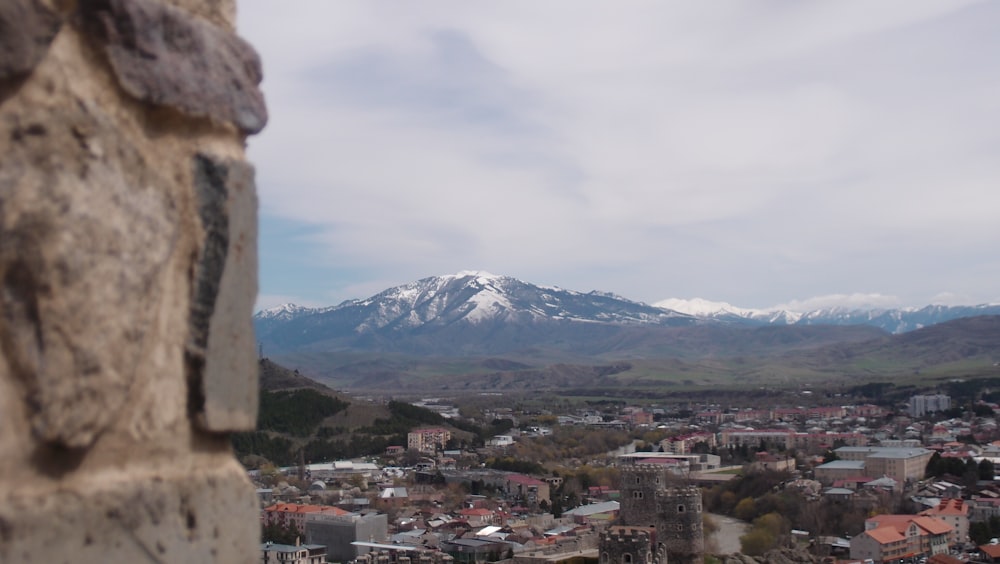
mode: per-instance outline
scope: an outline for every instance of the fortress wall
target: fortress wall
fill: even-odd
[[[259,523],[254,490],[230,450],[228,433],[254,428],[257,403],[257,372],[251,316],[256,294],[256,195],[252,169],[244,160],[244,139],[266,124],[259,59],[251,47],[234,33],[234,0],[3,0],[0,4],[0,454],[0,562],[247,562],[259,560]]]

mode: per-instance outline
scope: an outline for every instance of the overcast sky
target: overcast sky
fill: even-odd
[[[248,142],[261,200],[259,308],[286,302],[328,306],[425,277],[475,269],[578,291],[603,290],[644,302],[697,297],[754,308],[843,304],[895,306],[1000,302],[1000,2],[992,1],[565,1],[421,2],[240,0],[239,32],[257,48],[263,60],[270,124]]]

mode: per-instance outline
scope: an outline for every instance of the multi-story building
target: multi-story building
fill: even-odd
[[[264,509],[262,517],[264,525],[275,525],[283,527],[294,526],[300,533],[304,532],[307,516],[314,515],[327,515],[340,516],[347,515],[349,512],[339,507],[289,503],[278,503]]]
[[[922,479],[926,470],[926,466],[933,454],[930,450],[923,448],[865,447],[852,447],[846,446],[834,450],[840,460],[859,461],[864,461],[864,474],[873,477],[887,476],[901,483]]]
[[[943,394],[936,394],[932,395],[915,395],[910,398],[908,412],[911,417],[922,417],[928,413],[947,410],[951,407],[950,402],[950,397]]]
[[[961,499],[950,499],[946,498],[941,500],[938,505],[930,509],[920,512],[920,515],[937,518],[952,526],[952,531],[949,540],[951,544],[963,543],[968,539],[970,506]]]
[[[816,467],[814,470],[814,475],[816,480],[825,485],[830,485],[836,482],[853,479],[860,481],[864,478],[864,482],[870,481],[871,476],[867,474],[864,461],[844,460],[835,460]]]
[[[444,450],[447,443],[451,438],[451,432],[444,428],[436,427],[438,428],[426,428],[414,430],[408,433],[407,438],[408,448],[428,453],[433,453],[437,450]]]
[[[865,520],[865,531],[851,539],[850,555],[852,559],[863,560],[871,560],[878,563],[897,561],[901,559],[922,556],[930,557],[939,554],[948,554],[948,540],[951,527],[946,523],[936,518],[910,515],[879,515]]]
[[[669,452],[679,454],[685,454],[690,453],[695,444],[703,442],[709,447],[715,447],[717,443],[715,434],[706,431],[691,433],[667,438],[660,441],[660,445],[664,452]]]
[[[785,430],[728,429],[720,432],[720,442],[722,447],[739,447],[745,445],[749,447],[756,447],[762,445],[766,447],[792,448],[794,432]]]
[[[304,534],[306,543],[326,546],[330,561],[349,562],[373,549],[362,543],[388,543],[388,516],[383,513],[353,513],[348,515],[334,516],[321,514],[307,515],[305,522]]]
[[[504,480],[504,490],[509,495],[518,498],[531,507],[536,507],[542,502],[551,503],[549,483],[521,474],[507,474]]]

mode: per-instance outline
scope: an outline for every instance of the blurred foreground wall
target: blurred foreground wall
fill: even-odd
[[[244,139],[266,124],[259,58],[234,32],[235,0],[1,0],[0,5],[0,562],[258,562],[259,520],[254,490],[230,451],[228,433],[255,426],[258,376],[251,319],[256,290],[256,198],[252,169],[244,160]]]

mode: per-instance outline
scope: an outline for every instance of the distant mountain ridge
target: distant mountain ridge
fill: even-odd
[[[1000,304],[986,304],[967,306],[930,305],[920,308],[858,308],[836,307],[797,312],[777,309],[769,310],[740,308],[724,302],[714,302],[697,298],[692,300],[672,299],[655,302],[655,306],[679,311],[703,319],[712,319],[730,322],[740,322],[756,325],[868,325],[896,334],[904,333],[955,319],[1000,314]]]
[[[689,314],[641,303],[603,292],[582,292],[533,285],[513,278],[480,272],[464,272],[452,275],[432,277],[386,290],[368,298],[319,309],[285,305],[255,315],[255,328],[264,353],[340,389],[414,390],[619,389],[622,385],[657,386],[664,382],[693,387],[752,382],[833,381],[843,378],[910,377],[917,373],[953,377],[995,372],[1000,353],[1000,317],[995,306],[935,307],[907,310],[862,310],[834,309],[795,315],[772,312],[768,315],[728,308]]]
[[[254,317],[258,339],[279,349],[292,348],[323,342],[334,348],[385,348],[408,352],[434,352],[436,342],[453,352],[471,339],[492,339],[494,350],[506,350],[512,347],[527,346],[557,326],[601,325],[610,327],[639,326],[677,327],[699,323],[696,317],[632,301],[603,292],[584,293],[553,287],[541,287],[507,276],[499,276],[479,271],[467,271],[452,275],[431,277],[388,289],[367,299],[347,301],[337,306],[315,309],[286,305],[260,312]]]
[[[313,308],[287,304],[261,311],[254,316],[258,334],[268,337],[274,328],[288,324],[296,325],[300,331],[315,331],[318,325],[332,325],[326,336],[351,330],[355,335],[374,334],[386,335],[405,330],[427,330],[460,322],[472,324],[497,323],[579,322],[630,325],[684,326],[710,322],[752,326],[777,325],[866,325],[897,334],[955,319],[985,315],[1000,315],[1000,304],[961,306],[929,305],[923,308],[871,309],[836,307],[801,312],[742,308],[727,303],[696,299],[669,299],[650,305],[602,291],[583,293],[555,287],[538,286],[507,276],[499,276],[481,271],[464,271],[456,274],[431,277],[388,289],[364,300],[350,300],[336,306]],[[317,318],[311,323],[299,321],[305,318]]]

